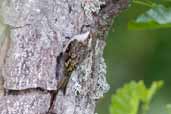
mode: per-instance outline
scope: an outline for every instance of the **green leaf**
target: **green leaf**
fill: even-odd
[[[150,103],[152,99],[152,98],[157,91],[163,86],[163,81],[159,81],[157,82],[153,82],[150,88],[145,90],[147,91],[147,93],[145,97],[143,98],[142,99],[143,104],[142,107],[142,111],[145,113],[148,111]]]
[[[154,82],[150,88],[146,88],[143,81],[137,82],[133,81],[128,84],[126,84],[121,88],[116,91],[116,95],[115,93],[112,97],[112,102],[110,108],[110,114],[137,114],[138,111],[140,111],[139,107],[140,103],[143,103],[142,112],[146,112],[148,108],[148,106],[151,100],[153,95],[155,94],[158,89],[160,89],[163,83],[162,81],[156,82]]]
[[[169,114],[171,114],[171,104],[167,104],[166,106],[168,113]]]
[[[139,16],[138,17],[135,21],[132,21],[128,23],[128,28],[131,29],[141,30],[142,29],[151,29],[166,28],[170,28],[171,26],[171,8],[168,8],[162,5],[158,5],[156,6],[153,8],[152,8],[143,14]]]

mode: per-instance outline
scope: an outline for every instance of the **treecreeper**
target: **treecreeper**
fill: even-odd
[[[94,114],[97,101],[110,89],[106,79],[106,65],[103,56],[103,51],[105,47],[107,34],[112,23],[113,17],[115,17],[124,9],[128,7],[128,0],[2,0],[0,3],[0,24],[2,23],[3,27],[8,29],[0,29],[0,54],[0,114]],[[1,33],[6,33],[3,36]]]

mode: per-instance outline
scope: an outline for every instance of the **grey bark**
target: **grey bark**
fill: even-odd
[[[105,45],[105,41],[106,33],[108,30],[112,21],[112,17],[117,15],[122,10],[127,7],[127,0],[59,0],[4,0],[1,9],[4,22],[9,28],[9,37],[5,38],[9,40],[4,40],[4,44],[1,49],[2,73],[1,81],[3,84],[1,94],[4,90],[4,94],[0,96],[0,114],[94,114],[95,110],[96,102],[109,90],[109,86],[106,81],[106,65],[103,56],[103,52]],[[3,54],[2,50],[7,50]]]

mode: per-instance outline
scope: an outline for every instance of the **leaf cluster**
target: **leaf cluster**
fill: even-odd
[[[136,19],[129,22],[128,24],[128,28],[132,30],[132,29],[135,30],[153,29],[166,28],[170,28],[171,26],[171,6],[165,6],[164,3],[166,3],[171,2],[171,0],[160,1],[159,3],[155,2],[154,2],[151,0],[131,0],[131,4],[136,4],[141,5],[149,8],[148,9],[148,10],[144,12],[138,16],[137,17]]]
[[[162,87],[163,83],[162,81],[154,82],[152,84],[150,88],[147,88],[144,83],[143,81],[137,82],[133,81],[129,83],[124,85],[123,87],[118,89],[114,95],[112,97],[112,102],[110,106],[110,114],[137,114],[139,113],[144,114],[148,111],[150,102],[151,102],[152,98],[157,91]]]

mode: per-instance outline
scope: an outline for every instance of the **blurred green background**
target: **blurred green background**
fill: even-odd
[[[98,102],[97,110],[98,114],[109,114],[109,107],[112,93],[113,95],[116,89],[123,86],[123,84],[131,81],[132,80],[145,80],[146,85],[150,85],[154,80],[164,80],[165,83],[163,88],[154,96],[149,113],[147,114],[167,114],[166,108],[166,104],[171,104],[171,85],[170,87],[171,81],[171,29],[146,30],[142,31],[131,31],[127,29],[127,25],[128,21],[133,19],[142,12],[147,9],[138,5],[132,5],[128,10],[123,12],[120,16],[116,18],[109,33],[107,41],[107,46],[106,46],[104,55],[107,65],[108,74],[107,75],[107,79],[111,87],[110,91]]]

